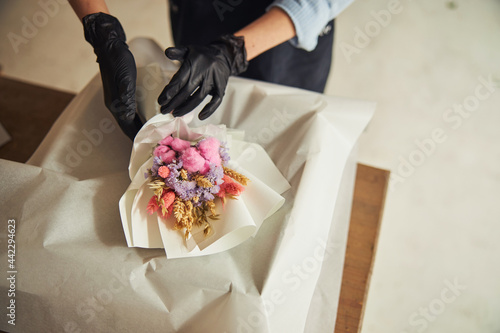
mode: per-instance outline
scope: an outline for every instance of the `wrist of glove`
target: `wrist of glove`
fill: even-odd
[[[220,45],[222,50],[227,49],[225,55],[230,63],[231,71],[231,75],[237,75],[246,71],[248,67],[248,62],[246,56],[246,51],[244,43],[244,38],[231,35],[224,35],[217,40],[212,43],[212,45]]]
[[[133,140],[133,139],[143,124],[136,113],[136,102],[135,97],[137,73],[134,58],[127,45],[125,33],[119,21],[114,17],[104,13],[96,13],[85,16],[82,20],[85,38],[93,47],[99,64],[103,86],[105,103],[106,107],[110,110],[125,134]]]
[[[222,101],[230,74],[234,76],[245,71],[248,66],[243,37],[237,37],[233,35],[226,35],[209,44],[204,46],[171,47],[164,52],[170,60],[178,60],[182,62],[181,67],[161,93],[158,99],[163,114],[172,112],[174,116],[182,116],[188,113],[202,102],[210,94],[212,98],[199,114],[199,119],[204,120],[213,114]]]

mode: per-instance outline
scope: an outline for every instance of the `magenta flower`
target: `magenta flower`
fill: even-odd
[[[204,166],[205,164],[205,160],[198,152],[196,148],[191,147],[183,151],[181,158],[181,160],[183,164],[183,166],[187,171],[192,173],[200,171]]]
[[[160,141],[159,142],[160,146],[161,145],[167,146],[171,144],[171,142],[175,139],[170,135],[166,137]]]
[[[182,152],[190,147],[190,142],[178,138],[174,138],[170,144],[170,145],[172,148],[174,150],[178,152]]]
[[[170,150],[165,153],[161,155],[161,158],[164,163],[168,164],[172,163],[172,161],[176,158],[176,154],[175,151],[171,150]]]
[[[221,166],[221,160],[219,148],[220,148],[220,141],[213,137],[208,138],[203,140],[199,142],[198,147],[200,153],[208,162],[212,163],[217,166]]]
[[[167,152],[171,150],[169,147],[160,145],[154,149],[153,155],[156,156],[161,157],[161,155],[166,153]]]
[[[203,167],[199,170],[202,175],[205,175],[210,169],[210,165],[209,161],[205,160]]]

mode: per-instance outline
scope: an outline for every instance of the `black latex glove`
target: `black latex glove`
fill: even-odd
[[[171,47],[165,51],[166,56],[173,60],[180,60],[182,63],[181,67],[161,93],[158,99],[163,114],[172,112],[176,117],[185,115],[201,103],[207,95],[211,95],[212,99],[199,114],[199,119],[203,120],[209,117],[222,102],[229,76],[239,74],[245,71],[248,66],[243,37],[236,37],[232,35],[227,35],[205,46]]]
[[[85,38],[93,47],[99,64],[103,86],[105,105],[112,113],[124,133],[133,140],[138,131],[142,127],[142,123],[136,112],[136,102],[135,97],[137,73],[134,58],[126,43],[126,37],[123,29],[118,19],[110,15],[103,13],[96,13],[85,16],[82,20],[84,28]]]

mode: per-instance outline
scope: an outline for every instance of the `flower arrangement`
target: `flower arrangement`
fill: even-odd
[[[215,200],[221,199],[223,207],[227,199],[237,199],[249,181],[246,177],[226,166],[230,158],[226,146],[214,137],[207,137],[195,143],[177,138],[169,135],[158,142],[153,151],[153,165],[148,170],[144,177],[149,178],[149,187],[155,192],[149,201],[147,209],[149,214],[156,213],[165,220],[173,215],[175,219],[174,230],[185,229],[185,236],[186,240],[194,225],[202,228],[206,237],[211,234],[212,228],[209,220],[217,220],[219,216],[216,211]]]

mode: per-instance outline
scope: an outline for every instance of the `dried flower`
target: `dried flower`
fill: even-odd
[[[210,181],[209,179],[200,174],[198,174],[192,177],[192,178],[195,182],[196,180],[197,185],[204,188],[209,188],[213,186],[214,186]]]
[[[152,196],[148,203],[147,210],[150,215],[151,215],[156,212],[159,208],[159,205],[158,205],[156,196]]]
[[[168,151],[170,151],[170,148],[166,146],[160,145],[156,147],[153,152],[153,155],[157,157],[161,157],[160,156]]]
[[[245,186],[248,184],[249,180],[247,177],[233,170],[226,167],[223,167],[224,171],[224,174],[227,175],[237,181],[241,184]]]
[[[201,170],[205,164],[205,160],[194,147],[192,147],[185,150],[184,151],[181,157],[182,163],[183,161],[183,166],[188,172],[192,173],[197,172]]]
[[[167,135],[153,150],[153,164],[144,177],[152,177],[149,186],[155,194],[148,203],[147,209],[149,214],[155,213],[167,220],[172,214],[175,219],[174,230],[185,229],[184,235],[187,239],[194,225],[202,228],[205,236],[212,234],[213,230],[209,220],[215,220],[219,218],[214,200],[219,197],[224,204],[228,198],[235,199],[245,189],[241,184],[245,185],[249,180],[244,176],[224,166],[229,160],[229,155],[226,146],[213,137],[205,138],[193,146],[187,141]]]
[[[219,149],[220,158],[221,156],[222,165],[227,166],[225,165],[229,162],[230,158],[227,146],[226,145],[223,141]]]
[[[174,138],[170,135],[166,137],[160,141],[159,142],[160,146],[161,145],[167,146],[171,144]]]
[[[170,145],[172,148],[174,150],[178,152],[182,152],[187,149],[191,146],[189,141],[186,141],[178,138],[174,138],[170,144]]]
[[[206,159],[208,162],[213,164],[217,166],[221,166],[221,159],[219,151],[220,143],[215,137],[210,137],[203,140],[198,143],[198,149],[202,157]]]
[[[216,195],[222,198],[223,198],[228,194],[232,196],[239,196],[244,189],[244,187],[238,183],[234,181],[230,176],[224,175],[223,180],[225,182],[220,185],[220,191]]]
[[[159,167],[158,171],[158,175],[163,178],[167,178],[169,176],[170,172],[169,168],[165,166],[160,166],[162,167]]]

